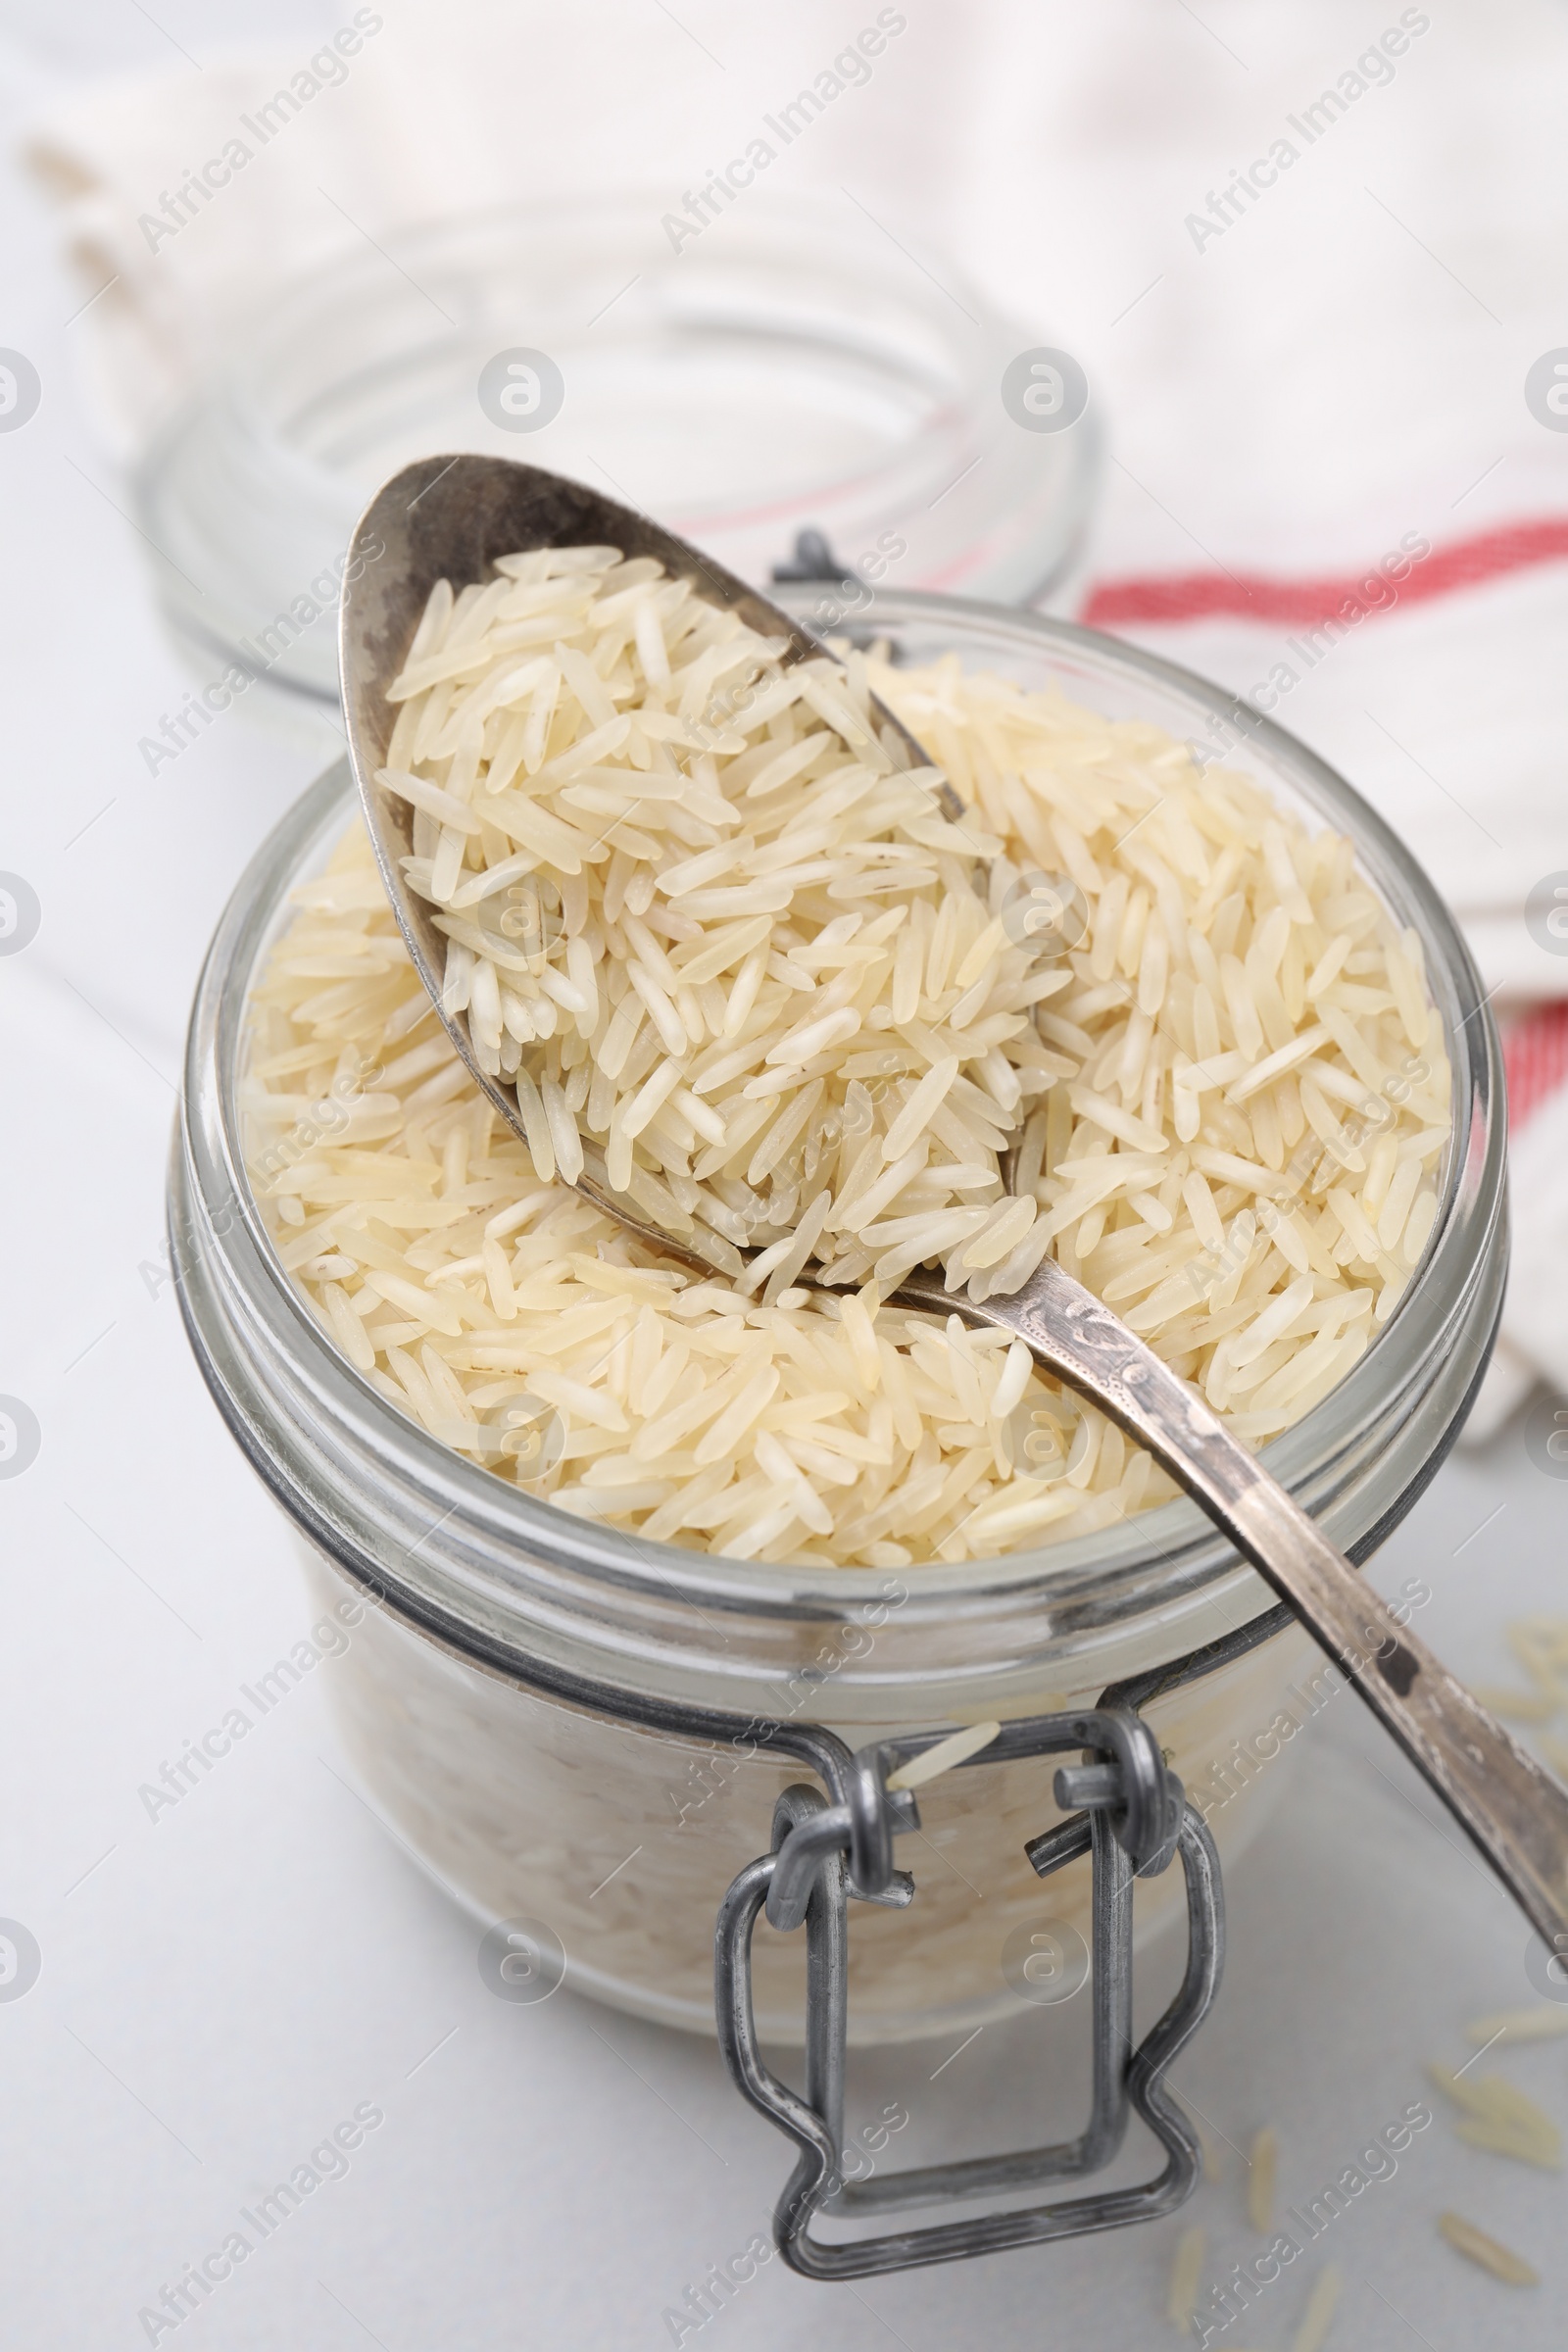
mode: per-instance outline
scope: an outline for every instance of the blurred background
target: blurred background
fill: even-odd
[[[1413,844],[1463,921],[1505,1036],[1511,1093],[1516,1267],[1495,1367],[1459,1453],[1373,1571],[1432,1582],[1431,1636],[1462,1673],[1506,1681],[1510,1621],[1562,1604],[1568,1350],[1568,18],[1546,0],[1238,2],[956,0],[521,4],[14,0],[2,17],[0,392],[8,748],[0,878],[0,1018],[13,1144],[4,1160],[1,1503],[10,1628],[0,1729],[13,1803],[0,1894],[0,2026],[16,2232],[8,2297],[19,2339],[82,2348],[164,2340],[142,2314],[241,2202],[357,2100],[380,2101],[390,2128],[196,2323],[219,2347],[661,2344],[935,2346],[980,2325],[1000,2342],[1178,2343],[1164,2307],[1177,2225],[846,2291],[805,2286],[773,2264],[710,2320],[671,2324],[687,2285],[767,2225],[783,2148],[726,2090],[711,2050],[566,2000],[525,2010],[487,1997],[470,1933],[340,1779],[313,1690],[188,1818],[150,1828],[135,1789],[298,1625],[303,1606],[279,1525],[213,1415],[183,1347],[163,1236],[162,1173],[189,998],[207,937],[253,848],[336,751],[335,611],[347,532],[377,481],[415,453],[485,448],[580,475],[673,525],[760,583],[793,572],[1026,603],[1128,636],[1251,699],[1335,763]],[[1249,2252],[1244,2149],[1276,2123],[1286,2195],[1307,2194],[1459,2051],[1466,2017],[1530,2001],[1522,1925],[1370,1730],[1316,1725],[1270,1833],[1234,1886],[1232,1978],[1188,2075],[1230,2171],[1199,2193],[1215,2272]],[[1446,2116],[1340,2226],[1334,2346],[1556,2344],[1568,2299],[1552,2179],[1463,2145]],[[914,2132],[1040,2136],[1042,2089],[1000,2031],[922,2100]],[[1527,2249],[1545,2283],[1510,2291],[1438,2244],[1446,2205]],[[1303,2277],[1238,2331],[1312,2352]],[[1550,2113],[1568,2112],[1560,2049],[1501,2054]],[[899,2099],[943,2054],[883,2052],[867,2082]]]

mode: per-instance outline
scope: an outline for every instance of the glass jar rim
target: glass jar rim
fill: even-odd
[[[156,433],[136,471],[137,516],[176,569],[159,574],[168,613],[186,640],[234,659],[276,687],[336,699],[330,630],[299,622],[292,604],[303,590],[315,604],[374,479],[419,449],[508,445],[571,473],[610,463],[643,502],[744,575],[761,578],[815,529],[846,564],[876,560],[890,538],[925,586],[1025,598],[1053,592],[1077,561],[1100,473],[1100,412],[1096,399],[1061,431],[1022,431],[1003,400],[1003,374],[1030,338],[946,259],[894,240],[844,197],[760,186],[676,252],[661,225],[670,190],[588,191],[411,220],[384,242],[335,252],[272,292],[240,326],[192,399]],[[479,400],[481,362],[542,355],[563,380],[543,443],[513,441]],[[694,368],[723,386],[725,415],[761,403],[780,429],[727,434],[728,460],[689,424]],[[619,449],[597,439],[608,400],[610,418],[647,416],[660,429]]]
[[[563,1512],[464,1459],[380,1396],[333,1348],[281,1264],[245,1178],[236,1090],[250,979],[280,923],[288,888],[331,848],[352,810],[347,765],[340,761],[289,811],[243,875],[216,935],[195,995],[173,1182],[174,1265],[196,1354],[231,1428],[290,1513],[354,1573],[374,1572],[409,1616],[504,1665],[578,1648],[610,1686],[739,1688],[799,1647],[801,1629],[850,1623],[900,1585],[899,1640],[881,1643],[882,1659],[837,1677],[848,1706],[852,1685],[868,1716],[909,1686],[1037,1688],[1045,1658],[1109,1645],[1132,1625],[1174,1657],[1259,1615],[1274,1597],[1189,1500],[1170,1501],[1091,1536],[953,1565],[825,1570],[744,1562],[654,1543]],[[1043,652],[1137,698],[1154,689],[1209,731],[1245,740],[1269,770],[1353,838],[1363,871],[1423,943],[1429,984],[1453,1066],[1453,1127],[1434,1232],[1402,1299],[1349,1375],[1263,1451],[1263,1460],[1348,1549],[1365,1557],[1424,1488],[1457,1430],[1492,1347],[1506,1256],[1501,1054],[1481,984],[1456,924],[1408,850],[1343,778],[1272,720],[1178,665],[1072,622],[917,592],[875,590],[855,616],[855,634],[924,629],[961,653],[1038,661]],[[363,1489],[374,1465],[389,1495],[331,1492],[334,1478]],[[928,1652],[962,1622],[951,1664]],[[743,1630],[759,1657],[731,1657]]]
[[[949,376],[940,413],[991,396],[999,359],[1012,357],[1018,328],[948,257],[941,257],[944,284],[906,243],[890,258],[884,243],[853,223],[847,232],[842,212],[813,190],[760,189],[749,194],[745,213],[729,223],[754,262],[757,248],[776,245],[778,258],[798,269],[813,229],[823,258],[814,275],[827,268],[841,280],[859,276],[864,295],[890,297],[930,335],[926,366],[932,390],[937,391],[939,368]],[[503,202],[467,211],[443,211],[405,222],[386,240],[390,251],[406,260],[471,269],[465,241],[508,238],[538,225],[556,256],[574,232],[594,238],[622,237],[657,218],[665,192],[647,189],[582,192],[552,201]],[[237,332],[220,373],[258,432],[287,449],[256,392],[266,370],[325,314],[335,312],[358,287],[376,288],[384,277],[384,257],[351,245],[274,292]],[[699,248],[693,256],[671,255],[669,261],[700,265],[690,276],[735,273],[742,259],[728,248]],[[872,348],[868,321],[863,314],[853,322],[856,339]],[[978,331],[966,336],[954,327],[955,311]],[[890,469],[906,462],[903,449],[884,462]]]

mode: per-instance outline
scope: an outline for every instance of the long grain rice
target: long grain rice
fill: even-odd
[[[1547,2170],[1561,2170],[1563,2158],[1562,2132],[1538,2104],[1505,2079],[1497,2075],[1470,2078],[1435,2064],[1427,2069],[1433,2081],[1461,2111],[1464,2118],[1455,2128],[1458,2135],[1477,2147]]]
[[[1247,2198],[1248,2216],[1252,2228],[1265,2234],[1272,2227],[1275,2199],[1278,2157],[1278,2137],[1274,2127],[1264,2126],[1254,2136],[1250,2153]]]
[[[1465,2028],[1466,2038],[1480,2050],[1505,2035],[1514,2043],[1558,2038],[1568,2035],[1568,2007],[1552,2003],[1492,2013],[1471,2021]]]
[[[1048,1250],[1111,1303],[1255,1446],[1302,1415],[1351,1368],[1399,1298],[1432,1228],[1448,1119],[1448,1066],[1425,999],[1418,945],[1358,882],[1348,842],[1308,831],[1243,775],[1207,768],[1162,732],[941,663],[906,671],[861,655],[781,670],[776,651],[641,560],[568,549],[503,560],[496,582],[433,598],[405,669],[387,770],[416,787],[412,881],[436,899],[451,945],[445,986],[496,1068],[517,1080],[525,1147],[489,1111],[423,1003],[357,824],[297,904],[254,998],[246,1093],[253,1179],[284,1258],[333,1343],[381,1393],[459,1448],[583,1517],[735,1557],[880,1566],[985,1555],[1107,1525],[1173,1490],[1098,1413],[1044,1382],[1015,1342],[882,1303],[902,1276],[932,1257],[975,1298],[1016,1288]],[[586,1137],[656,1212],[766,1252],[747,1295],[658,1261],[568,1189]],[[898,772],[867,721],[872,690],[948,761],[969,813],[950,823],[924,781]],[[1017,1435],[1047,1416],[1063,1436],[1054,1477],[1025,1475]],[[1040,947],[1029,914],[1044,876],[1083,928]],[[544,1468],[507,1424],[526,1396],[560,1436]],[[808,1249],[832,1262],[837,1294],[800,1290]],[[1004,1197],[998,1156],[1016,1141],[1019,1198]]]
[[[1201,2228],[1189,2228],[1182,2232],[1177,2242],[1167,2290],[1166,2315],[1173,2326],[1183,2333],[1193,2332],[1207,2234]]]
[[[1439,2215],[1438,2224],[1441,2234],[1456,2251],[1505,2283],[1530,2286],[1541,2284],[1540,2274],[1524,2258],[1455,2212],[1448,2210]]]
[[[1338,2266],[1326,2265],[1314,2281],[1304,2311],[1292,2339],[1291,2352],[1321,2352],[1331,2328],[1338,2305],[1342,2284],[1342,2275]]]

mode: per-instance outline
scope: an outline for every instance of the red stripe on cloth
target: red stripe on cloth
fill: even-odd
[[[1505,525],[1434,552],[1415,563],[1403,581],[1388,581],[1374,564],[1357,574],[1300,580],[1215,571],[1108,580],[1091,588],[1079,616],[1087,625],[1106,627],[1129,623],[1182,622],[1218,614],[1309,627],[1338,615],[1348,599],[1364,613],[1450,594],[1539,564],[1568,558],[1568,517],[1544,517]],[[1363,592],[1373,580],[1389,591],[1388,602]]]
[[[1510,1129],[1522,1128],[1542,1103],[1568,1081],[1568,1003],[1553,1003],[1539,1007],[1503,1027],[1501,1042],[1507,1085]]]

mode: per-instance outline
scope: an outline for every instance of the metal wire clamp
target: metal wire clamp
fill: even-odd
[[[827,1759],[832,1802],[805,1783],[786,1789],[774,1810],[772,1850],[742,1870],[722,1899],[715,1932],[715,1999],[720,2049],[740,2093],[802,2151],[773,2217],[775,2241],[789,2267],[808,2277],[839,2280],[951,2261],[1154,2219],[1182,2204],[1198,2180],[1200,2150],[1192,2127],[1163,2086],[1165,2071],[1207,2015],[1221,1982],[1224,1931],[1219,1864],[1211,1838],[1140,1717],[1126,1707],[1014,1721],[975,1762],[1083,1748],[1092,1760],[1057,1771],[1054,1793],[1069,1816],[1025,1846],[1031,1864],[1043,1879],[1087,1852],[1092,1856],[1093,2094],[1089,2124],[1074,2139],[1017,2152],[914,2168],[857,2182],[842,2177],[850,1898],[905,1907],[914,1899],[914,1879],[893,1865],[894,1835],[920,1827],[914,1792],[887,1790],[888,1776],[935,1741],[890,1740]],[[1135,2111],[1167,2152],[1162,2170],[1142,2185],[1086,2194],[927,2227],[830,2243],[809,2233],[817,2212],[844,2218],[1020,2191],[1040,2181],[1081,2179],[1102,2170],[1117,2154]],[[1179,1855],[1187,1884],[1188,1958],[1181,1988],[1140,2046],[1132,2048],[1132,1895],[1134,1877],[1160,1874]],[[806,1931],[807,1980],[805,2093],[792,2090],[765,2066],[757,2045],[750,1954],[756,1920],[764,1907],[775,1928]]]

